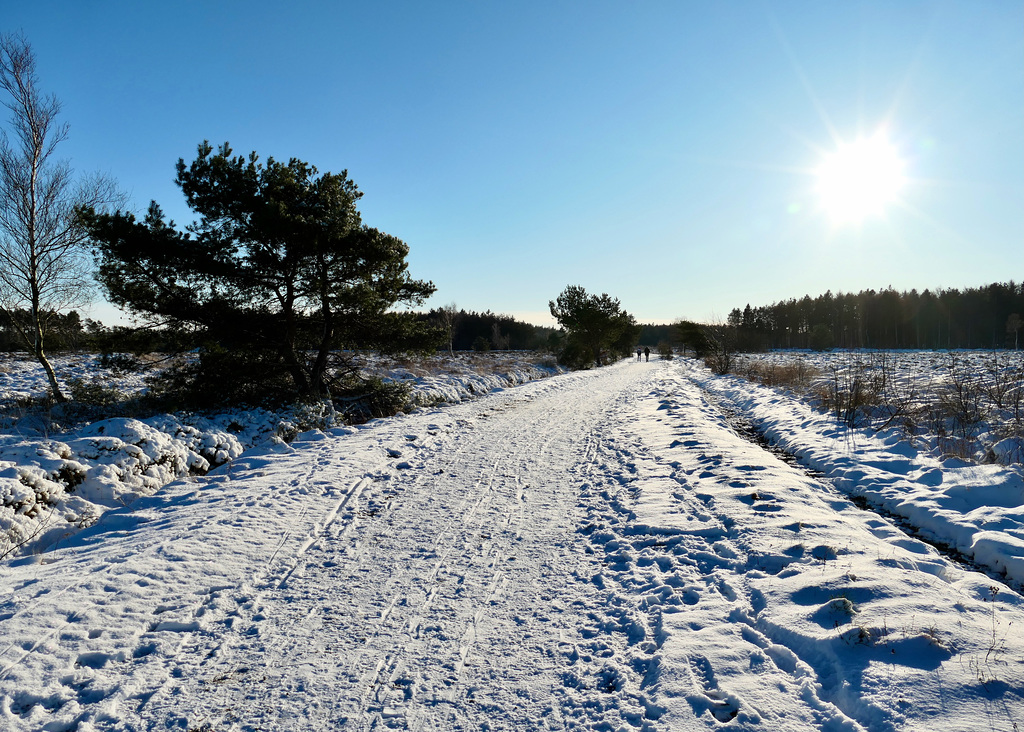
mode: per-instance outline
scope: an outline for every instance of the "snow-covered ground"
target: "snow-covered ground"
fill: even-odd
[[[70,424],[36,409],[18,406],[49,392],[45,375],[38,363],[23,356],[7,355],[0,365],[0,556],[38,552],[94,523],[107,510],[129,504],[140,496],[150,495],[168,482],[188,475],[203,474],[254,447],[292,437],[300,429],[335,426],[335,415],[318,405],[301,405],[276,411],[254,407],[210,414],[179,414],[107,419]],[[484,354],[462,353],[409,360],[354,354],[364,372],[410,386],[408,409],[466,399],[561,372],[553,363],[544,364],[535,353],[496,352]],[[53,359],[66,391],[74,379],[125,394],[136,394],[147,389],[143,375],[103,368],[95,355],[76,355]]]
[[[829,436],[796,399],[734,379],[714,377],[690,361],[623,362],[607,368],[537,381],[465,402],[347,428],[306,432],[290,445],[272,442],[202,476],[186,477],[114,511],[47,553],[5,561],[0,572],[0,721],[10,730],[333,730],[337,729],[502,730],[1018,730],[1024,721],[1024,599],[1009,586],[948,559],[845,495],[857,483],[936,488],[936,515],[954,511],[952,484],[990,511],[980,524],[991,535],[1017,536],[1021,506],[1009,504],[1016,467],[925,463],[894,436],[858,432]],[[732,425],[739,412],[811,460],[825,444],[834,456],[818,467],[837,479],[817,479],[739,435]],[[990,550],[1009,557],[1015,544]]]
[[[706,374],[694,380],[751,423],[775,445],[799,458],[804,465],[824,473],[831,483],[846,494],[861,499],[901,519],[930,540],[953,549],[1013,583],[1017,588],[1024,586],[1024,470],[1021,465],[973,464],[954,457],[941,457],[896,429],[878,432],[868,429],[852,429],[786,396],[734,377],[712,378]]]
[[[984,463],[1024,464],[1024,351],[839,351],[828,352],[782,351],[741,355],[737,360],[737,372],[770,384],[778,383],[813,406],[834,413],[850,425],[897,429],[920,449],[943,455],[953,455]]]

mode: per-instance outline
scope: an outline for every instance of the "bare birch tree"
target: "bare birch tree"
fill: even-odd
[[[22,35],[1,35],[0,40],[0,93],[4,94],[3,104],[11,111],[10,138],[5,130],[0,138],[0,302],[16,332],[45,370],[55,400],[66,401],[45,351],[46,320],[58,313],[87,303],[92,283],[86,233],[76,220],[76,207],[103,208],[120,200],[113,181],[99,174],[76,181],[68,162],[52,159],[56,147],[68,137],[69,125],[56,121],[62,107],[55,95],[45,96],[38,90],[34,52]],[[17,317],[18,310],[30,313],[27,320]]]

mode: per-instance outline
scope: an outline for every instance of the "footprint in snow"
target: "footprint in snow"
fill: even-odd
[[[719,689],[715,673],[710,662],[705,656],[695,655],[689,658],[691,670],[695,678],[703,688],[703,694],[688,697],[695,714],[699,715],[708,710],[716,720],[723,723],[730,721],[736,717],[739,711],[739,699],[735,696]]]

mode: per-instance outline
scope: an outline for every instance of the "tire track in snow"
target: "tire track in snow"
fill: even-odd
[[[604,600],[579,564],[590,562],[577,535],[579,466],[596,458],[594,432],[607,428],[609,403],[633,375],[611,370],[604,374],[599,396],[576,388],[573,377],[537,385],[530,394],[516,389],[452,411],[467,417],[469,424],[419,441],[425,419],[405,419],[399,429],[413,433],[421,447],[397,450],[390,469],[377,471],[356,503],[346,507],[344,519],[306,552],[304,563],[265,596],[249,630],[235,639],[232,652],[204,670],[206,680],[185,684],[185,694],[203,709],[185,722],[272,729],[298,714],[312,728],[370,729],[378,726],[420,729],[474,729],[514,709],[526,726],[572,727],[571,719],[623,723],[615,690],[592,688],[584,699],[572,699],[563,694],[567,649],[580,644],[579,606],[600,607]],[[634,705],[627,726],[645,729],[642,705]],[[237,674],[241,659],[260,658],[258,673],[249,663]],[[631,668],[620,668],[617,677],[637,676]],[[253,699],[252,684],[259,686],[260,702]]]
[[[127,532],[117,540],[103,532],[111,526],[102,522],[93,532],[106,540],[100,545],[86,531],[56,557],[74,559],[68,568],[73,570],[80,557],[108,557],[110,561],[69,587],[82,597],[73,614],[55,627],[49,638],[60,637],[52,644],[43,638],[34,648],[46,647],[42,663],[59,663],[59,658],[49,659],[55,648],[71,641],[110,612],[122,613],[115,631],[96,626],[88,630],[88,638],[110,647],[105,639],[115,633],[123,647],[115,653],[79,650],[74,666],[60,679],[65,691],[58,695],[26,697],[25,713],[37,718],[36,707],[41,703],[54,710],[72,710],[75,725],[110,721],[124,709],[139,710],[175,684],[176,661],[212,647],[211,654],[220,647],[213,635],[222,622],[240,614],[242,602],[236,599],[239,592],[259,585],[260,578],[273,575],[277,553],[289,539],[287,530],[273,555],[256,564],[255,572],[240,587],[232,582],[217,581],[219,570],[207,579],[181,575],[178,585],[162,583],[162,577],[173,577],[179,555],[176,546],[193,538],[180,530],[169,539],[165,533]],[[307,492],[316,465],[302,461],[300,474],[275,486],[261,498],[236,490],[227,474],[191,481],[186,489],[141,500],[123,515],[144,527],[156,521],[166,522],[182,506],[223,506],[214,523],[226,527],[241,525],[267,501],[286,502],[292,494]],[[160,556],[168,558],[167,571],[152,572]],[[42,594],[43,601],[56,604],[61,592]],[[113,685],[109,682],[129,671],[130,682]],[[120,514],[110,514],[105,520],[120,528]],[[44,609],[37,601],[27,610],[38,613]],[[137,577],[137,581],[124,581],[125,572]],[[161,538],[155,542],[145,540],[153,534]]]
[[[80,625],[85,626],[107,606],[129,605],[135,599],[128,594],[153,584],[150,578],[135,569],[138,564],[147,564],[156,554],[167,553],[184,535],[167,538],[158,533],[156,541],[144,541],[142,547],[120,548],[130,546],[130,531],[124,539],[108,536],[109,523],[117,530],[126,523],[133,526],[150,521],[152,511],[142,504],[167,500],[174,505],[193,499],[203,479],[188,479],[189,489],[187,493],[167,499],[160,495],[140,502],[118,514],[109,514],[104,525],[80,534],[71,545],[45,558],[55,562],[55,555],[74,556],[78,544],[90,541],[97,532],[104,540],[101,551],[106,560],[87,576],[76,578],[55,592],[46,587],[26,605],[4,617],[5,622],[23,615],[40,615],[49,606],[58,607],[63,596],[71,592],[81,597],[73,613],[61,616],[61,622],[39,638],[14,661],[0,670],[0,681],[28,660],[29,656],[40,649],[46,649],[56,637],[71,635]],[[193,617],[202,611],[219,590],[227,588],[211,587],[204,594],[211,596],[191,606],[177,598],[170,602],[158,602],[152,614],[158,619],[137,623],[127,622],[122,632],[132,647],[112,657],[105,653],[84,651],[79,653],[74,665],[102,670],[110,661],[122,662],[150,653],[154,632],[173,633],[178,636],[172,647],[171,656],[177,655],[189,640],[189,632],[199,628]],[[183,621],[159,619],[160,615],[173,609],[186,612],[192,619]],[[238,502],[221,521],[227,521],[245,512],[248,505]],[[116,706],[124,696],[115,692],[103,697],[106,704]],[[96,684],[92,680],[80,689],[88,688],[87,697],[97,699]],[[100,595],[83,591],[99,584],[108,585]],[[27,694],[25,710],[30,711],[37,699],[33,694]],[[121,576],[126,573],[137,575],[137,581],[126,584]],[[89,638],[98,637],[103,631],[89,630]],[[0,658],[14,648],[13,644],[0,652]],[[78,682],[68,681],[66,685],[73,689],[79,687]],[[131,566],[125,561],[129,553],[133,560]],[[89,716],[88,712],[81,716],[83,720]]]

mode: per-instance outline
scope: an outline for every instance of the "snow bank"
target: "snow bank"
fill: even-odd
[[[794,441],[816,434],[813,412],[769,390],[684,365],[656,386],[634,393],[637,415],[625,419],[614,446],[623,463],[620,488],[613,491],[606,531],[593,533],[595,550],[608,567],[602,580],[623,595],[623,603],[657,632],[658,651],[645,679],[647,691],[664,710],[666,729],[859,730],[1016,730],[1024,704],[1024,637],[1017,630],[1024,611],[1024,598],[983,574],[963,568],[870,510],[862,510],[828,485],[739,435],[722,411],[745,406],[788,423]],[[1016,494],[1001,485],[992,466],[977,471],[958,469],[961,509],[1012,502]],[[897,442],[863,453],[859,432],[856,449],[837,438],[829,447],[850,471],[862,460],[914,461]],[[1002,561],[1013,537],[997,531],[976,533],[973,540]],[[713,390],[711,399],[691,382]]]
[[[520,352],[491,352],[486,354],[462,353],[457,355],[441,354],[411,362],[394,363],[360,360],[364,372],[381,376],[386,380],[400,382],[411,386],[410,406],[429,406],[441,403],[454,403],[495,391],[515,386],[562,373],[565,371],[553,363],[536,363],[536,354]]]
[[[736,373],[770,384],[781,383],[809,405],[826,411],[840,409],[854,426],[897,427],[921,446],[942,454],[953,454],[980,462],[1024,463],[1024,437],[1021,420],[1024,413],[1024,351],[878,351],[864,350],[827,352],[789,351],[749,354],[738,357]]]
[[[169,482],[190,475],[198,475],[233,460],[251,448],[290,438],[311,426],[331,427],[333,417],[302,405],[280,410],[244,408],[216,414],[163,414],[144,419],[104,419],[70,431],[50,435],[51,425],[37,414],[18,419],[12,402],[41,397],[48,389],[43,369],[34,361],[9,356],[0,363],[0,403],[7,403],[7,434],[0,434],[0,558],[19,553],[37,552],[94,523],[103,512],[152,494]],[[408,408],[457,402],[562,372],[558,367],[535,364],[536,354],[501,352],[490,354],[441,355],[412,361],[353,354],[365,372],[411,386]],[[59,357],[53,361],[63,380],[99,381],[126,394],[140,393],[146,387],[141,375],[100,368],[97,356]]]
[[[916,444],[895,429],[875,433],[867,429],[852,429],[775,389],[755,385],[736,377],[714,377],[705,369],[691,368],[688,373],[695,381],[752,422],[763,435],[809,467],[825,474],[837,488],[902,518],[931,540],[944,544],[1019,585],[1024,584],[1024,470],[1021,466],[975,465],[959,459],[934,457],[927,445]]]

